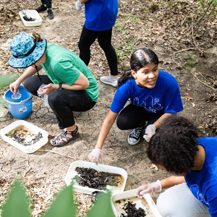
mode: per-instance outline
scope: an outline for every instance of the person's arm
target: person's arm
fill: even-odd
[[[97,165],[101,157],[102,153],[102,147],[105,140],[116,118],[118,114],[119,113],[115,113],[110,110],[109,111],[106,117],[107,118],[105,118],[101,128],[100,131],[97,142],[96,146],[88,156],[88,158],[90,161],[96,163]]]
[[[103,145],[104,142],[114,122],[118,114],[119,113],[115,113],[110,110],[109,111],[105,119],[104,120],[102,125],[100,131],[95,149],[102,149]]]
[[[170,177],[169,177],[160,181],[158,180],[155,182],[148,184],[144,184],[137,188],[136,195],[140,197],[144,195],[144,194],[156,192],[161,192],[162,190],[163,189],[171,187],[175,185],[182,184],[180,183],[185,183],[185,180],[183,176],[172,176]]]
[[[176,113],[166,113],[162,115],[158,120],[153,123],[153,125],[154,125],[156,129],[158,129],[166,118],[173,115],[176,115]]]
[[[83,3],[82,4],[87,2],[88,1],[90,0],[78,0],[81,2],[79,3]]]
[[[162,189],[168,188],[179,184],[184,183],[186,182],[184,176],[171,176],[167,178],[160,181],[161,183]]]
[[[89,86],[89,82],[85,75],[84,74],[80,72],[80,74],[77,80],[71,85],[65,84],[67,83],[62,84],[62,88],[64,89],[73,90],[77,91],[87,89]],[[44,91],[39,94],[45,94],[47,95],[51,93],[51,92],[59,89],[59,84],[55,84],[51,83],[49,84],[44,87]]]
[[[29,67],[28,67],[20,77],[14,82],[10,84],[10,88],[11,92],[15,94],[19,92],[16,92],[19,90],[17,89],[24,80],[29,77],[35,74],[36,72],[35,66],[31,66]],[[39,69],[40,71],[42,67],[41,66],[37,66],[39,72]]]

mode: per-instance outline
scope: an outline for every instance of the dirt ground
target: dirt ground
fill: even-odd
[[[200,136],[217,136],[217,27],[217,15],[210,17],[205,15],[199,24],[196,23],[202,15],[197,12],[197,1],[186,0],[178,1],[171,1],[155,0],[151,1],[139,0],[119,0],[119,14],[113,30],[113,43],[118,55],[120,75],[129,65],[129,57],[133,50],[140,47],[148,47],[154,50],[158,55],[160,62],[159,68],[172,74],[179,82],[184,107],[184,111],[179,114],[192,120],[198,128]],[[39,150],[32,154],[26,154],[7,143],[0,138],[0,204],[4,203],[7,190],[15,178],[21,178],[25,183],[27,190],[33,201],[32,215],[36,217],[47,208],[53,197],[65,184],[64,178],[71,163],[77,160],[86,160],[89,153],[94,148],[101,125],[110,107],[116,89],[110,86],[102,84],[99,80],[100,76],[110,74],[105,55],[96,41],[91,48],[91,60],[89,66],[91,71],[97,79],[99,86],[99,99],[95,107],[88,112],[80,113],[75,113],[76,120],[80,133],[80,138],[64,147],[54,148],[49,143]],[[14,0],[3,0],[0,4],[0,74],[19,74],[23,71],[10,68],[7,62],[10,56],[9,47],[10,40],[17,34],[21,32],[37,32],[50,43],[55,43],[79,54],[78,42],[85,18],[84,11],[78,12],[75,8],[73,1],[62,0],[53,0],[53,10],[55,18],[49,21],[46,16],[46,12],[41,14],[44,23],[39,27],[25,27],[19,17],[18,12],[23,9],[32,9],[40,6],[40,1]],[[128,146],[127,141],[128,131],[120,131],[114,124],[105,142],[103,149],[103,155],[101,163],[123,168],[129,173],[125,190],[134,189],[146,182],[150,182],[167,177],[167,174],[162,171],[151,168],[151,164],[145,153],[143,141],[135,146]],[[53,137],[60,132],[55,116],[50,109],[44,106],[41,100],[34,97],[32,114],[25,120],[44,129]],[[90,197],[82,194],[77,194],[80,217],[86,211],[90,204]],[[6,121],[0,121],[0,129],[17,120],[9,115]],[[0,90],[1,97],[8,88]],[[157,193],[152,198],[156,199]]]

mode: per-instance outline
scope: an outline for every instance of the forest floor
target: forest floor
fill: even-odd
[[[217,15],[209,16],[197,12],[199,2],[195,0],[154,0],[150,1],[142,0],[119,0],[119,11],[117,20],[113,30],[112,43],[118,55],[118,64],[120,75],[129,67],[129,58],[134,49],[148,47],[155,51],[159,58],[160,62],[159,68],[172,74],[179,82],[184,109],[179,115],[186,117],[193,121],[198,128],[200,136],[217,136]],[[54,194],[60,191],[65,184],[64,178],[71,163],[77,160],[87,160],[87,156],[95,146],[101,125],[110,107],[116,88],[100,83],[99,78],[100,76],[109,74],[109,68],[104,54],[97,41],[91,46],[91,59],[89,67],[99,83],[99,99],[95,107],[88,112],[80,113],[75,113],[76,122],[80,131],[80,138],[64,147],[54,148],[49,143],[33,154],[26,154],[0,139],[0,205],[5,202],[6,193],[15,178],[21,178],[27,187],[27,191],[32,199],[33,206],[32,215],[36,217],[46,210],[53,198]],[[84,11],[78,12],[75,8],[73,1],[65,0],[53,0],[53,10],[55,17],[52,21],[48,19],[46,12],[40,14],[43,19],[41,27],[25,27],[20,19],[18,12],[22,10],[33,9],[40,5],[40,1],[14,0],[1,0],[0,7],[0,74],[14,74],[19,75],[24,71],[11,68],[7,63],[10,56],[9,43],[14,36],[21,32],[31,33],[35,31],[48,41],[64,47],[79,55],[78,42],[85,18]],[[142,184],[164,178],[168,176],[165,172],[152,168],[150,162],[145,153],[143,141],[135,146],[128,146],[127,137],[130,131],[120,131],[114,124],[105,142],[103,150],[102,164],[120,167],[126,170],[128,175],[126,190],[134,189]],[[41,100],[34,96],[32,114],[25,120],[44,129],[53,137],[60,132],[57,125],[57,120],[51,110],[44,106]],[[76,193],[79,207],[79,216],[83,215],[91,204],[89,195]],[[0,129],[17,120],[8,114],[7,119],[0,122]],[[1,97],[9,87],[0,90]],[[152,197],[156,201],[157,194]]]

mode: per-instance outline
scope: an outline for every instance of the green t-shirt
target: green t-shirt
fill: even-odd
[[[47,45],[46,56],[46,61],[44,64],[40,64],[54,84],[65,83],[71,86],[78,78],[80,76],[80,72],[82,72],[87,78],[89,82],[89,87],[85,90],[94,102],[96,102],[98,98],[98,86],[97,82],[95,78],[86,65],[77,55],[70,51],[64,48],[57,45],[48,43]]]

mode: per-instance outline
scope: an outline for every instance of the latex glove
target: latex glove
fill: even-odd
[[[144,136],[142,137],[148,142],[149,142],[151,138],[155,133],[156,131],[156,127],[152,124],[151,124],[147,126],[145,132]]]
[[[100,149],[93,149],[92,151],[88,156],[88,158],[90,161],[95,163],[98,164],[100,158],[102,153],[102,150]]]
[[[156,180],[158,181],[149,184],[145,184],[141,186],[138,188],[137,189],[136,194],[139,198],[140,197],[147,193],[159,192],[162,191],[162,188],[160,180]]]
[[[77,1],[75,4],[76,9],[79,11],[83,10],[82,9],[84,4],[83,4],[78,0]]]

